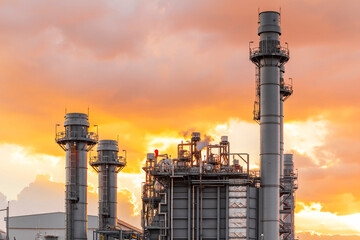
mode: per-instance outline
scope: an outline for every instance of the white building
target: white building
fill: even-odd
[[[55,212],[53,213],[49,213],[28,215],[18,216],[9,217],[9,234],[10,240],[14,240],[14,236],[16,240],[27,240],[44,239],[43,237],[49,235],[58,237],[58,240],[65,240],[65,212]],[[93,240],[93,231],[97,230],[98,224],[98,217],[90,215],[88,217],[88,240]],[[132,230],[136,231],[141,232],[141,230],[123,221],[118,220],[118,225],[124,230]]]

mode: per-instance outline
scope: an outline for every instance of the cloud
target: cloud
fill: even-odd
[[[338,235],[319,235],[315,233],[301,232],[302,233],[297,233],[296,235],[299,239],[306,240],[359,240],[360,238],[360,236],[354,235],[350,236]]]
[[[10,212],[11,216],[32,214],[52,212],[58,212],[56,211],[65,212],[65,184],[51,181],[49,175],[37,175],[35,180],[23,189],[18,195],[16,200],[10,200]],[[138,214],[138,204],[136,196],[135,197],[133,192],[128,189],[120,188],[118,190],[118,217],[123,220],[133,225],[140,226],[140,218]],[[88,191],[88,215],[98,215],[98,196],[96,192]],[[6,206],[6,197],[1,192],[0,197],[0,207]],[[0,223],[1,228],[4,228],[4,224]]]
[[[138,129],[153,134],[164,130],[177,131],[206,123],[214,125],[235,117],[250,122],[254,95],[254,67],[248,59],[248,40],[257,40],[257,9],[278,9],[282,5],[284,36],[290,44],[292,57],[287,66],[287,75],[295,78],[295,93],[287,102],[286,106],[289,119],[301,121],[328,111],[337,111],[345,106],[356,106],[358,102],[356,89],[359,84],[357,70],[357,51],[345,51],[332,40],[340,37],[342,41],[353,41],[357,22],[352,20],[349,13],[353,11],[349,4],[332,1],[319,9],[323,1],[296,1],[291,5],[284,1],[254,1],[242,2],[230,0],[225,3],[214,1],[181,1],[181,3],[168,1],[118,1],[65,3],[61,1],[35,1],[30,4],[23,0],[3,1],[0,7],[0,44],[0,65],[4,67],[0,74],[0,82],[5,90],[0,97],[0,114],[8,117],[0,120],[0,124],[8,127],[0,130],[4,142],[35,147],[36,151],[56,155],[62,154],[52,140],[54,124],[62,121],[63,110],[67,107],[69,111],[87,111],[89,105],[92,113],[91,121],[100,124],[107,122],[113,126],[126,123],[130,128],[122,129],[124,135],[130,135]],[[319,29],[326,31],[315,36],[329,40],[316,44],[308,44],[315,38],[309,30],[315,32]],[[296,15],[302,15],[302,21],[293,20]],[[312,37],[292,37],[302,33]],[[332,24],[325,23],[319,19],[328,19]],[[334,21],[334,16],[347,22]],[[344,34],[336,34],[336,30],[346,31]],[[305,26],[304,22],[312,22],[311,27]],[[139,154],[136,161],[142,159]]]
[[[251,121],[255,84],[254,67],[248,59],[248,43],[252,40],[257,41],[257,10],[282,10],[282,42],[289,42],[291,60],[286,65],[286,77],[294,77],[294,95],[286,101],[285,109],[287,125],[286,150],[295,153],[295,163],[299,171],[299,184],[298,199],[306,203],[313,201],[322,203],[324,211],[347,215],[359,211],[360,194],[357,174],[360,170],[357,158],[360,147],[358,136],[360,119],[358,90],[360,86],[359,50],[356,49],[360,23],[357,16],[359,2],[352,0],[282,1],[243,1],[231,0],[225,1],[205,0],[193,1],[141,0],[133,1],[119,0],[66,2],[62,1],[44,1],[6,0],[0,2],[0,83],[2,91],[0,97],[0,124],[2,166],[6,169],[0,178],[0,187],[8,198],[12,199],[39,174],[49,173],[55,182],[64,182],[64,152],[54,143],[54,125],[63,121],[64,110],[86,112],[89,106],[91,125],[98,124],[101,138],[116,139],[119,135],[120,147],[128,151],[128,165],[119,176],[124,176],[123,187],[130,182],[125,178],[139,176],[146,153],[156,148],[170,152],[182,137],[180,131],[193,128],[213,136],[228,135],[234,151],[249,152],[254,167],[258,166],[258,126]],[[96,189],[97,176],[90,173],[92,186]],[[140,193],[134,193],[138,207]]]
[[[360,213],[353,214],[340,216],[338,214],[329,212],[323,211],[320,203],[313,203],[310,205],[306,205],[300,202],[298,204],[302,205],[303,209],[296,213],[296,227],[298,232],[313,232],[318,234],[333,235],[360,235]]]
[[[51,174],[52,178],[58,181],[64,181],[65,175],[65,166],[63,157],[59,157],[43,154],[36,153],[33,148],[12,144],[0,144],[0,153],[2,156],[2,164],[3,168],[8,170],[2,172],[0,179],[1,179],[0,184],[1,191],[11,200],[15,199],[17,194],[25,187],[39,174]]]

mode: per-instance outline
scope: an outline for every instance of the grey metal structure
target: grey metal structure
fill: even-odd
[[[280,238],[284,240],[295,240],[294,210],[295,206],[294,195],[297,188],[296,179],[297,181],[297,175],[294,171],[293,166],[292,154],[284,154],[284,103],[286,99],[292,95],[293,91],[292,82],[291,78],[289,83],[286,83],[284,78],[285,68],[283,64],[280,67]]]
[[[126,240],[142,240],[142,234],[132,230],[123,230],[119,228],[115,228],[111,229],[101,230],[99,229],[93,232],[93,239],[100,240],[108,240],[113,239]]]
[[[298,188],[297,183],[297,174],[294,170],[293,154],[284,154],[284,170],[283,177],[281,180],[281,205],[280,209],[281,217],[280,232],[283,240],[295,240],[295,226],[294,222],[295,208],[295,192]]]
[[[125,156],[119,156],[118,154],[119,150],[117,141],[113,140],[100,140],[97,149],[97,156],[91,157],[89,163],[92,167],[99,175],[99,225],[97,230],[93,232],[93,239],[100,240],[129,239],[141,239],[142,235],[138,231],[131,229],[125,230],[119,226],[117,216],[117,175],[126,165],[126,152],[124,149]]]
[[[223,136],[219,144],[210,145],[200,139],[200,134],[195,132],[190,141],[178,145],[178,155],[176,159],[170,159],[166,153],[161,155],[151,153],[147,155],[146,166],[142,168],[146,173],[146,181],[143,185],[142,194],[143,207],[142,212],[142,225],[144,229],[144,239],[158,240],[189,239],[258,239],[258,194],[259,178],[255,172],[249,172],[249,155],[245,153],[231,153],[227,137]],[[202,155],[202,148],[206,148],[206,154]]]
[[[284,77],[285,69],[284,65],[281,65],[280,68],[280,178],[284,177],[283,176],[283,172],[284,144],[284,103],[286,99],[292,95],[293,91],[292,83],[292,79],[290,79],[290,83],[286,83]]]
[[[9,240],[10,240],[9,237],[9,202],[8,200],[8,204],[6,208],[4,209],[0,209],[0,211],[6,211],[6,219],[5,217],[6,223],[6,238],[4,239]]]
[[[98,172],[99,180],[99,229],[103,230],[111,228],[116,226],[117,216],[117,174],[125,167],[126,163],[126,158],[118,155],[119,150],[117,141],[113,140],[99,140],[97,151],[98,155],[90,159],[90,164],[95,171]]]
[[[272,11],[266,11],[259,14],[259,23],[258,34],[260,37],[259,47],[254,48],[250,48],[250,58],[257,68],[258,93],[257,102],[258,108],[255,108],[255,113],[254,118],[260,121],[260,129],[261,141],[260,146],[261,168],[260,212],[261,230],[260,228],[261,236],[264,240],[279,240],[279,230],[280,220],[279,216],[280,210],[280,153],[281,144],[280,133],[281,127],[280,100],[280,67],[286,63],[289,59],[289,52],[288,48],[281,47],[279,37],[281,35],[280,22],[280,13]]]
[[[97,142],[97,134],[88,131],[89,126],[88,117],[86,114],[80,113],[69,113],[66,114],[64,123],[65,131],[59,132],[56,131],[56,141],[66,152],[66,215],[65,219],[66,225],[66,240],[87,240],[87,153]]]

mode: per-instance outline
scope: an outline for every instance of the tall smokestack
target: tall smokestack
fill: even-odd
[[[98,156],[91,159],[90,164],[99,174],[99,229],[102,230],[112,227],[115,227],[117,223],[117,175],[121,169],[125,167],[126,163],[126,159],[118,156],[119,149],[117,141],[113,140],[100,140],[97,148]]]
[[[289,54],[288,49],[280,46],[279,36],[281,35],[280,22],[280,13],[272,11],[266,11],[259,14],[259,23],[258,34],[260,37],[259,47],[250,49],[250,58],[252,62],[256,64],[260,71],[260,126],[261,141],[260,146],[261,168],[261,204],[262,214],[261,218],[262,228],[261,234],[263,235],[264,240],[279,240],[279,212],[280,198],[279,194],[280,176],[280,66],[286,63],[289,58]]]
[[[57,132],[56,137],[56,141],[66,152],[66,220],[66,240],[87,240],[87,153],[97,142],[97,135],[88,132],[89,124],[87,115],[82,113],[68,113],[65,117],[64,128],[65,126],[65,132]]]

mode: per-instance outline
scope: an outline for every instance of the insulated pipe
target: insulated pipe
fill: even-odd
[[[65,132],[57,133],[56,141],[66,152],[66,201],[65,199],[66,213],[65,221],[66,229],[66,240],[87,240],[87,152],[97,143],[97,136],[92,133],[88,133],[89,124],[87,115],[82,113],[68,113],[65,117],[64,128],[65,126]]]
[[[286,62],[289,58],[287,49],[281,48],[279,38],[281,31],[279,23],[280,15],[278,12],[270,11],[266,11],[259,14],[260,19],[258,33],[260,37],[259,48],[255,49],[250,49],[250,58],[260,69],[260,132],[261,140],[260,144],[261,172],[261,189],[262,217],[261,221],[264,240],[279,240],[279,209],[280,203],[279,195],[280,173],[280,78],[279,67]]]

